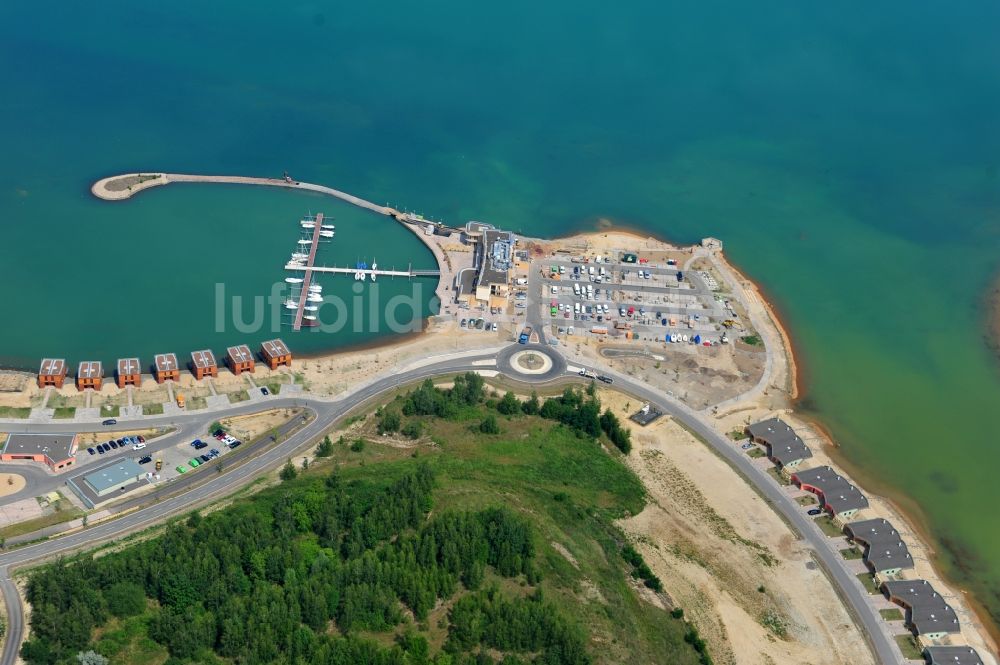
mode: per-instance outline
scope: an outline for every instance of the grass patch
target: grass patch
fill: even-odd
[[[841,549],[840,552],[841,556],[846,560],[860,560],[863,554],[861,550],[856,547],[848,547],[850,548]]]
[[[857,575],[857,579],[861,582],[867,592],[871,595],[875,595],[880,593],[878,588],[876,587],[873,576],[869,573],[865,572]]]
[[[100,410],[100,416],[107,418],[109,417],[114,418],[118,417],[120,414],[120,406],[116,405],[103,405]]]
[[[817,505],[817,501],[815,497],[811,494],[806,494],[808,495],[797,497],[796,502],[801,506],[808,506]]]
[[[890,609],[884,609],[878,610],[883,619],[887,621],[900,621],[904,620],[904,616],[901,610],[897,608]]]
[[[265,384],[270,394],[274,395],[278,395],[280,392],[283,384],[277,381],[273,381]]]
[[[836,524],[830,516],[826,515],[822,515],[815,518],[814,521],[825,535],[829,537],[834,537],[843,536],[843,528]]]
[[[207,408],[207,399],[204,397],[197,396],[188,398],[187,403],[187,408],[190,410],[194,410]]]
[[[60,419],[70,419],[74,417],[76,411],[76,407],[58,407],[54,409],[53,418]]]
[[[790,479],[782,473],[775,467],[769,467],[766,471],[779,485],[786,486],[790,485],[791,483]]]
[[[27,418],[30,414],[31,409],[27,407],[20,407],[0,406],[0,418],[9,418],[13,419],[15,418],[20,419]]]
[[[230,402],[231,403],[237,403],[249,400],[249,394],[247,390],[241,390],[241,391],[227,394]]]
[[[922,649],[914,636],[910,634],[895,636],[895,640],[901,651],[904,658],[911,660],[923,660]]]
[[[143,405],[143,415],[160,415],[164,412],[162,403],[152,403]]]
[[[757,459],[758,458],[765,457],[765,452],[758,447],[754,447],[747,450],[747,454],[749,457]]]
[[[26,534],[58,524],[64,523],[83,516],[84,512],[68,501],[59,500],[60,509],[47,515],[13,524],[0,528],[0,538],[10,538]]]
[[[759,346],[763,345],[761,338],[755,334],[751,334],[753,335],[748,335],[741,338],[744,343],[751,346]]]

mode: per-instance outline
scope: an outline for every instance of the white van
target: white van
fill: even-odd
[[[581,310],[581,306],[579,302],[575,302],[574,305],[574,313],[579,314]]]
[[[579,283],[574,283],[573,287],[574,293],[574,295],[580,296],[580,287]]]
[[[594,266],[589,266],[588,270],[588,274],[591,276],[593,276],[595,274],[595,270]]]

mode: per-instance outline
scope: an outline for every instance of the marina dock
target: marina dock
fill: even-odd
[[[307,261],[303,268],[304,272],[298,304],[293,324],[293,330],[297,331],[301,329],[311,281],[314,263],[321,236],[322,224],[324,216],[323,213],[318,213],[315,218],[315,221],[310,248]]]
[[[403,277],[408,278],[426,276],[440,276],[440,270],[433,269],[405,270],[390,270],[363,268],[331,267],[306,265],[306,266],[287,264],[284,269],[291,271],[303,271],[308,275],[315,273],[340,274],[348,274],[352,275],[361,274],[367,277],[376,276]],[[310,277],[304,277],[303,286],[307,287]]]

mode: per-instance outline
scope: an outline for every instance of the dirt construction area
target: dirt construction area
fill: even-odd
[[[832,665],[872,663],[866,644],[824,574],[812,560],[807,549],[765,503],[726,463],[669,417],[664,417],[644,429],[630,422],[634,448],[626,461],[647,487],[650,501],[643,513],[619,522],[673,598],[700,630],[716,663],[735,665]],[[624,419],[640,406],[621,395],[605,392],[601,401]]]

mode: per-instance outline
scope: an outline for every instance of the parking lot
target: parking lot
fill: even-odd
[[[537,260],[535,268],[541,273],[540,305],[542,317],[561,334],[608,334],[632,338],[657,338],[665,341],[711,345],[728,342],[727,329],[741,326],[738,318],[717,290],[716,280],[706,273],[685,273],[676,265],[663,266],[602,261],[586,262],[562,259]]]

